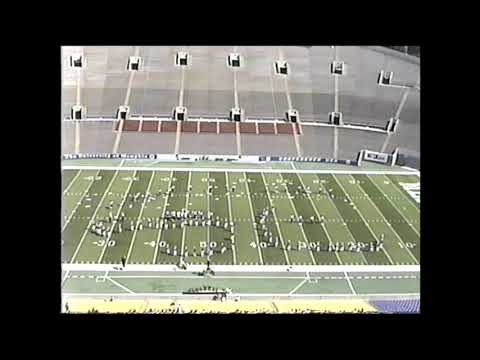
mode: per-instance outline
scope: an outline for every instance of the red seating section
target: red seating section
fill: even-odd
[[[279,123],[278,125],[277,123],[277,130],[278,134],[293,134],[293,129],[292,124],[288,123],[282,124],[283,123]]]
[[[122,131],[138,131],[139,129],[140,121],[136,120],[125,120],[123,123],[123,127]]]
[[[181,130],[182,132],[191,133],[196,133],[197,131],[197,126],[198,126],[196,121],[185,121],[181,123]]]
[[[258,126],[259,134],[275,134],[275,127],[273,123],[258,123]]]
[[[219,133],[226,134],[235,134],[237,123],[241,134],[285,134],[292,135],[294,130],[300,135],[302,134],[300,125],[297,123],[293,124],[289,123],[276,123],[258,122],[258,128],[257,123],[251,122],[245,123],[206,121],[208,122],[186,121],[180,123],[182,132],[189,133],[217,133],[217,126]],[[130,131],[153,132],[177,132],[177,121],[173,121],[143,120],[140,128],[140,120],[125,120],[123,123],[123,131],[132,132]],[[115,124],[115,130],[118,130],[120,121]]]
[[[141,131],[148,132],[158,132],[159,122],[160,121],[143,121]]]
[[[240,123],[240,133],[256,134],[257,132],[255,123]]]
[[[235,123],[227,122],[221,122],[220,125],[220,133],[236,133],[236,125]]]
[[[162,121],[161,124],[160,131],[163,132],[176,132],[177,128],[177,122],[175,121]]]
[[[217,133],[217,122],[200,122],[200,132],[203,133]]]

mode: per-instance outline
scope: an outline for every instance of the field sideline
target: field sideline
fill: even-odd
[[[112,296],[117,298],[124,296],[140,298],[145,296],[162,298],[183,297],[195,297],[195,295],[186,295],[182,293],[189,289],[204,286],[233,289],[233,294],[247,298],[265,298],[272,297],[307,298],[316,297],[320,294],[325,297],[332,297],[359,296],[380,298],[387,296],[418,296],[420,276],[418,272],[335,272],[279,273],[223,272],[211,277],[202,277],[197,274],[188,272],[130,271],[72,271],[66,274],[63,289],[65,297],[83,297],[88,296],[103,297]]]

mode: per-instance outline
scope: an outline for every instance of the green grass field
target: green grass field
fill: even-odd
[[[168,171],[155,171],[144,167],[133,170],[107,170],[99,169],[63,170],[62,263],[119,264],[124,256],[129,264],[177,264],[182,256],[188,264],[205,264],[207,257],[200,254],[208,245],[213,252],[210,257],[211,264],[232,265],[418,265],[420,261],[420,206],[402,185],[406,183],[420,183],[418,175],[383,175],[307,173],[288,172],[238,171],[187,171],[181,168]],[[182,227],[179,221],[165,219],[166,214],[184,209],[213,213],[211,226],[195,226],[195,222]],[[263,209],[269,209],[269,215],[265,220],[266,231],[279,240],[277,246],[264,235],[259,217]],[[91,226],[102,219],[106,225],[107,236],[99,236],[91,231]],[[234,224],[234,244],[231,239],[230,225],[226,231],[223,226],[225,222]],[[303,223],[289,220],[303,216]],[[111,212],[114,216],[111,222],[105,221]],[[115,217],[125,214],[123,222]],[[221,226],[215,226],[217,216]],[[113,200],[112,210],[107,208]],[[161,226],[168,222],[168,229]],[[207,192],[212,185],[212,194]],[[137,201],[131,200],[137,194]],[[167,192],[174,185],[174,190]]]

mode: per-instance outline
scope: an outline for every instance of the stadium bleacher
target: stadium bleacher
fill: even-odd
[[[409,300],[384,300],[372,301],[371,304],[381,312],[384,313],[420,313],[420,300],[416,299],[411,299]]]
[[[245,119],[263,119],[259,125],[241,125],[241,134],[272,135],[272,126],[265,123],[283,120],[283,115],[290,105],[299,111],[301,122],[328,123],[328,113],[339,110],[343,115],[344,123],[380,128],[384,128],[387,121],[396,114],[406,89],[402,85],[415,86],[419,80],[419,58],[404,53],[419,54],[419,46],[389,46],[395,50],[377,46],[289,46],[278,48],[271,47],[239,46],[236,51],[242,56],[243,64],[237,73],[239,107],[245,108]],[[332,132],[330,127],[297,126],[297,133],[316,133],[300,140],[300,149],[312,156],[350,158],[366,147],[365,141],[369,142],[368,148],[375,151],[390,152],[397,148],[409,153],[409,164],[419,165],[419,91],[411,90],[399,114],[400,122],[397,130],[386,141],[386,134],[355,130]],[[80,91],[86,113],[90,119],[113,118],[122,103],[131,72],[126,70],[127,61],[133,55],[131,47],[86,47],[64,47],[64,56],[67,62],[71,54],[80,51],[87,66],[81,68],[83,80]],[[192,63],[184,70],[187,81],[183,93],[189,118],[201,117],[205,119],[226,119],[233,104],[233,82],[231,70],[226,64],[226,58],[232,51],[232,47],[193,47],[188,47]],[[141,67],[136,72],[136,84],[144,77],[151,79],[139,88],[133,86],[128,104],[131,114],[171,116],[173,107],[177,106],[180,87],[179,69],[173,65],[172,55],[177,53],[178,47],[148,47],[138,46]],[[125,141],[120,141],[118,151],[130,150],[136,132],[155,133],[162,137],[177,130],[175,122],[161,119],[159,130],[151,119],[143,120],[141,129],[137,123],[126,120],[123,128]],[[71,117],[71,107],[76,104],[76,71],[67,64],[64,68],[62,87],[63,111],[65,118]],[[277,59],[280,49],[289,64],[288,84],[290,104],[287,100],[283,77],[269,74],[268,69]],[[207,134],[222,133],[235,133],[235,124],[222,123],[196,126],[198,132]],[[141,148],[156,154],[165,147],[163,141],[147,136]],[[112,128],[96,126],[97,138],[108,139],[101,146],[102,151],[112,147],[116,137],[105,133]],[[379,86],[376,81],[379,71],[392,72],[394,81],[399,87]],[[280,138],[268,136],[261,139],[267,149],[281,147],[289,149]],[[86,135],[79,148],[81,152],[94,152],[100,147]],[[66,150],[76,136],[72,125],[65,122],[64,135],[70,138],[61,145]],[[331,75],[331,67],[333,58],[345,64],[347,70],[340,75]],[[291,124],[281,123],[273,125],[277,134],[292,134]],[[80,123],[80,134],[89,133],[95,119]],[[184,125],[182,134],[196,133],[193,125]],[[218,149],[219,153],[229,153],[237,151],[235,144],[233,149]],[[219,139],[219,147],[231,145]],[[197,141],[215,141],[207,136]],[[119,80],[126,85],[119,87]],[[314,141],[319,136],[323,141]],[[338,83],[334,87],[334,76]],[[184,152],[180,144],[179,152]],[[280,148],[273,153],[281,153]]]
[[[103,229],[104,243],[94,241],[91,226],[107,207],[107,196],[116,196],[123,201],[118,208],[143,226],[144,212],[160,213],[192,207],[217,212],[230,219],[252,227],[230,238],[231,261],[222,259],[222,266],[318,265],[354,267],[352,273],[362,265],[407,266],[415,275],[399,279],[413,286],[408,291],[390,292],[394,287],[387,276],[360,275],[354,280],[345,272],[337,295],[329,293],[330,274],[319,282],[309,276],[286,288],[284,299],[314,299],[319,295],[334,302],[276,301],[275,292],[266,294],[270,299],[240,293],[242,300],[214,301],[147,302],[124,297],[115,301],[98,300],[78,301],[75,291],[69,312],[200,313],[326,313],[331,312],[420,313],[420,300],[398,298],[417,296],[419,257],[419,207],[406,201],[396,208],[394,198],[403,196],[401,190],[394,192],[395,180],[383,174],[411,173],[411,169],[386,168],[386,162],[360,164],[366,149],[379,160],[384,153],[399,161],[397,165],[420,166],[420,71],[419,47],[342,46],[280,47],[248,46],[163,46],[94,46],[78,47],[64,46],[62,50],[62,152],[79,164],[102,163],[99,176],[87,165],[65,165],[65,176],[97,189],[92,203],[89,191],[64,190],[68,200],[87,196],[88,205],[74,199],[63,203],[78,204],[64,219],[66,244],[61,249],[71,250],[70,265],[91,268],[91,256],[101,266],[115,264],[119,261],[137,266],[170,265],[172,256],[159,249],[175,241],[183,250],[202,237],[194,232],[178,230],[163,243],[164,230],[152,239],[136,229],[126,235],[123,229],[116,233],[117,219],[110,215],[111,230]],[[280,209],[275,229],[289,244],[283,252],[259,240],[244,247],[234,245],[234,238],[252,241],[259,210],[270,212],[269,207]],[[364,259],[355,259],[359,254],[341,252],[337,262],[330,261],[339,250],[329,248],[329,254],[320,253],[320,245],[309,247],[308,241],[316,242],[320,232],[325,246],[347,239],[346,234],[360,244],[365,238],[381,242],[388,238],[388,249],[393,255],[370,250]],[[227,56],[233,51],[241,55],[241,65],[236,69],[227,66]],[[294,220],[304,215],[311,227],[286,222],[291,210]],[[141,207],[126,203],[129,193],[144,197]],[[71,275],[67,269],[64,279],[72,284],[83,282],[85,275]],[[205,224],[209,248],[212,234],[221,241],[228,239]],[[158,192],[154,201],[165,200],[154,207],[149,204],[152,192]],[[389,283],[386,292],[373,288],[373,284]],[[298,244],[294,252],[289,241],[298,234]],[[273,243],[274,234],[264,231],[262,235]],[[323,223],[325,204],[330,207],[327,221]],[[112,278],[110,283],[127,291],[130,287],[116,284]],[[397,249],[397,236],[406,245]],[[278,61],[285,71],[274,71]],[[145,255],[152,247],[153,261]],[[368,300],[388,298],[388,293],[397,300]],[[183,63],[173,61],[182,53]],[[98,261],[97,247],[104,247]],[[242,210],[241,217],[231,210]],[[325,197],[309,195],[323,192]],[[418,178],[411,181],[418,188]],[[78,208],[82,216],[74,216]],[[131,247],[123,249],[129,240]]]

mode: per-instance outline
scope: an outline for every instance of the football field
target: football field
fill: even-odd
[[[418,266],[420,262],[420,230],[419,175],[406,172],[354,172],[281,169],[230,169],[199,167],[188,170],[180,168],[152,168],[147,166],[109,167],[77,166],[63,168],[62,261],[65,281],[75,283],[75,271],[98,271],[104,265],[120,265],[123,257],[129,270],[141,269],[162,270],[173,268],[182,260],[189,266],[205,266],[208,258],[211,265],[241,271],[249,267],[269,269],[278,266],[313,268],[320,266],[359,267],[359,271],[366,266],[379,266],[379,272],[390,266]],[[84,279],[96,279],[97,275],[87,274]],[[341,273],[346,284],[347,273]]]

